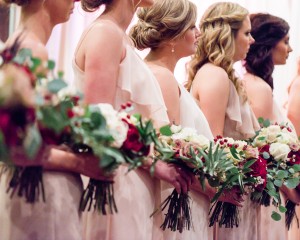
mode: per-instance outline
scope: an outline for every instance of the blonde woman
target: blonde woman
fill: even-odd
[[[156,77],[161,88],[168,112],[169,119],[174,123],[182,126],[196,129],[198,133],[203,135],[212,141],[213,137],[207,121],[205,117],[191,95],[176,80],[174,74],[174,70],[177,63],[181,58],[189,56],[195,53],[199,32],[195,25],[196,19],[196,5],[187,0],[162,0],[156,2],[152,7],[140,9],[137,14],[138,18],[137,24],[131,29],[130,34],[138,49],[143,49],[150,48],[150,51],[144,60],[150,68]],[[187,239],[191,240],[196,239],[213,239],[212,228],[208,227],[208,222],[209,200],[215,192],[214,189],[207,187],[205,193],[200,187],[195,184],[190,194],[192,201],[191,207],[193,226],[190,231],[185,230],[182,234],[165,230],[164,235],[164,239]],[[162,199],[164,199],[171,193],[172,189],[169,185],[163,183]],[[232,197],[225,196],[224,200],[238,204]]]
[[[81,0],[82,8],[87,11],[95,11],[101,6],[105,7],[104,11],[87,29],[82,35],[75,53],[73,64],[77,87],[83,90],[86,103],[110,103],[118,110],[122,104],[131,101],[135,112],[140,113],[145,117],[153,119],[156,127],[169,123],[168,117],[160,88],[155,78],[149,69],[136,53],[132,44],[125,32],[132,19],[137,7],[149,7],[153,4],[153,0]],[[156,191],[161,191],[157,179],[167,181],[176,187],[177,191],[188,191],[192,178],[181,169],[158,162],[155,171],[155,177],[151,177],[149,171],[149,163],[144,169],[140,169],[127,173],[126,167],[121,167],[118,171],[115,178],[115,196],[118,209],[118,214],[103,216],[95,212],[89,212],[85,215],[84,230],[84,239],[135,240],[142,240],[161,239],[158,226],[154,224],[153,220],[150,216],[154,209]]]
[[[254,136],[255,130],[259,129],[259,125],[247,101],[246,95],[240,80],[236,77],[232,66],[234,62],[241,60],[245,58],[250,46],[254,41],[250,33],[251,27],[248,11],[238,4],[227,2],[219,2],[209,7],[205,12],[201,20],[200,27],[200,36],[197,51],[190,63],[188,83],[186,85],[187,88],[198,102],[202,110],[208,121],[214,136],[219,135],[236,139],[244,139]],[[250,239],[254,240],[259,239],[259,221],[260,208],[251,203],[248,196],[240,211],[240,223],[238,228],[229,229],[221,228],[217,229],[215,239]]]

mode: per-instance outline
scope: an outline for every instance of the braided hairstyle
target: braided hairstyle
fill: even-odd
[[[272,74],[274,70],[274,64],[272,58],[272,52],[278,42],[284,38],[288,34],[289,30],[289,26],[287,22],[281,18],[265,13],[258,13],[256,14],[251,14],[250,19],[252,28],[251,33],[255,41],[250,47],[249,51],[245,60],[245,67],[248,72],[260,77],[273,89],[273,81]]]
[[[189,64],[188,75],[188,80],[185,86],[190,91],[193,80],[198,70],[205,64],[209,62],[224,69],[228,75],[229,78],[233,83],[238,93],[246,100],[246,96],[241,83],[235,75],[233,67],[233,58],[235,51],[235,38],[245,19],[249,15],[248,10],[236,3],[226,2],[220,2],[210,6],[206,11],[203,16],[200,23],[200,35],[196,52]]]

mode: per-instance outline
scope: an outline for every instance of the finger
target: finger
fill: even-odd
[[[174,181],[173,184],[173,185],[175,188],[178,194],[182,193],[181,192],[181,186],[179,182],[178,181]]]
[[[189,190],[191,183],[192,185],[192,180],[190,175],[186,173],[186,171],[179,169],[177,170],[180,175],[180,176],[185,182],[187,186],[188,191]]]
[[[184,193],[187,193],[188,191],[188,184],[186,180],[180,175],[179,174],[176,178],[179,183],[181,187],[181,191]]]

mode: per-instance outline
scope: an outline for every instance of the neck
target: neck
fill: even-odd
[[[37,11],[34,13],[30,12],[30,9],[26,10],[27,9],[23,9],[21,15],[21,19],[19,27],[21,29],[25,29],[33,34],[45,45],[49,39],[55,24],[51,23],[49,15],[45,12],[41,10],[42,11]]]
[[[151,50],[149,54],[146,56],[145,61],[146,62],[152,63],[166,68],[172,72],[173,73],[174,73],[175,67],[179,59],[176,55],[176,52],[174,52],[174,53],[170,51],[170,48],[158,48],[160,49],[152,50]]]
[[[134,15],[135,11],[134,7],[131,1],[120,1],[116,0],[114,4],[110,6],[109,5],[101,16],[103,18],[108,18],[115,22],[121,29],[125,32],[131,22]]]

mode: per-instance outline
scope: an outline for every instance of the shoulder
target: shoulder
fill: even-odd
[[[246,88],[247,94],[252,93],[256,95],[259,94],[266,94],[269,96],[271,95],[272,97],[272,90],[270,86],[261,78],[252,74],[246,73],[244,76],[244,83]]]
[[[154,75],[156,77],[158,81],[161,81],[166,82],[171,80],[172,81],[176,81],[174,74],[171,71],[164,67],[156,65],[157,64],[147,63],[148,67],[150,68]]]
[[[123,42],[124,34],[124,33],[117,25],[110,21],[106,20],[101,20],[103,21],[96,22],[91,25],[86,31],[88,31],[87,35],[86,37],[89,43],[95,46],[97,46],[99,42],[103,44],[103,42],[108,44],[107,47],[112,44],[119,43],[119,44]]]
[[[206,88],[222,89],[228,90],[230,85],[230,80],[226,72],[223,68],[216,66],[210,63],[203,65],[198,71],[195,77],[194,82],[196,85],[200,84],[198,85],[206,86]]]

